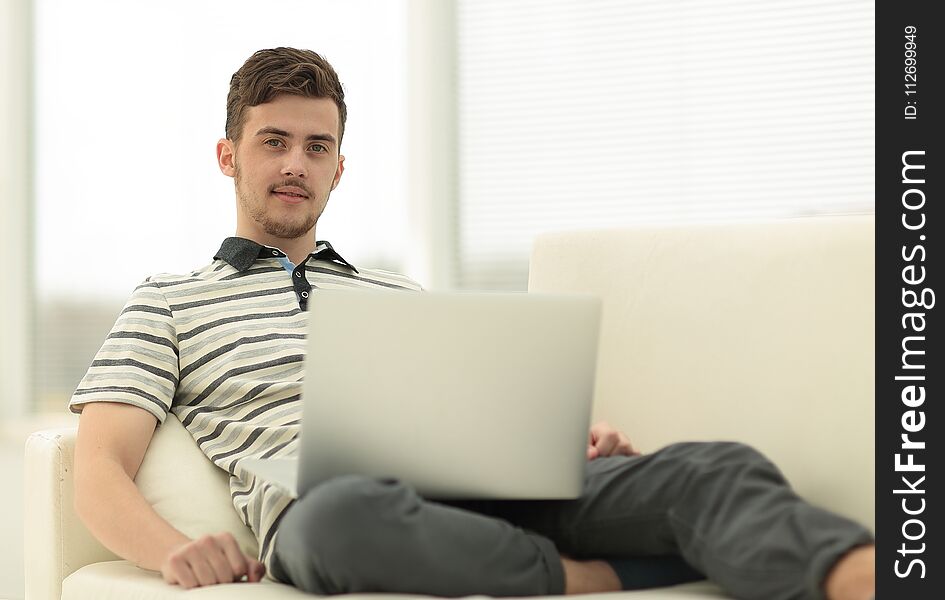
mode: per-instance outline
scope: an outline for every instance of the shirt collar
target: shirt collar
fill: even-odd
[[[240,272],[247,270],[257,259],[265,258],[286,257],[286,254],[277,248],[265,246],[248,239],[237,237],[228,237],[223,242],[220,248],[213,258],[223,260]],[[330,243],[326,241],[316,241],[316,249],[309,256],[319,260],[325,260],[341,264],[352,269],[355,273],[359,273],[357,269],[334,250]]]

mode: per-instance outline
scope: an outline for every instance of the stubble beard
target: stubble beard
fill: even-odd
[[[266,211],[268,198],[261,198],[257,195],[243,186],[239,167],[235,165],[235,184],[239,203],[250,217],[263,228],[266,234],[279,239],[297,239],[309,233],[315,226],[320,215],[307,212],[302,219],[296,219],[292,221],[275,219]]]

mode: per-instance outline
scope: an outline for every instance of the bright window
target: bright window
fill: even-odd
[[[668,2],[661,0],[458,0],[459,134],[458,286],[469,288],[525,288],[531,240],[542,231],[631,225],[657,221],[741,219],[873,211],[874,199],[874,7],[871,1],[757,0],[709,0]]]
[[[35,371],[41,407],[62,407],[88,366],[131,290],[150,273],[185,272],[209,262],[223,238],[235,232],[233,180],[220,174],[215,161],[215,144],[224,134],[226,96],[230,77],[256,49],[292,45],[320,52],[334,65],[345,87],[349,114],[342,151],[346,156],[346,172],[317,228],[317,238],[329,240],[352,263],[399,270],[406,238],[405,1],[378,0],[334,2],[308,0],[200,2],[176,0],[157,2],[36,0],[36,105],[35,208],[37,297]]]

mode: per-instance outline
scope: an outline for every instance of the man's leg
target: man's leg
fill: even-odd
[[[552,539],[561,553],[577,559],[679,554],[737,598],[774,599],[823,598],[823,585],[830,569],[853,548],[873,542],[871,534],[862,526],[804,502],[791,490],[778,469],[755,450],[738,443],[690,443],[672,445],[652,454],[635,457],[600,458],[588,463],[585,492],[580,499],[571,501],[524,502],[512,501],[459,503],[464,507],[495,515]]]
[[[560,558],[551,540],[522,530],[502,520],[424,500],[413,489],[394,480],[349,476],[331,480],[313,489],[293,504],[280,522],[275,544],[274,575],[310,593],[327,594],[362,592],[393,592],[453,596],[480,594],[506,596],[561,594],[564,590],[564,575]]]

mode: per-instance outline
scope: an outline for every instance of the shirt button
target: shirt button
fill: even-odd
[[[278,256],[279,254],[279,252],[275,250],[272,250],[272,255],[274,256]]]
[[[301,298],[307,298],[309,297],[309,293],[304,291],[299,294],[303,297]]]
[[[301,272],[298,272],[298,270],[295,274],[296,277],[300,277],[302,276]]]

